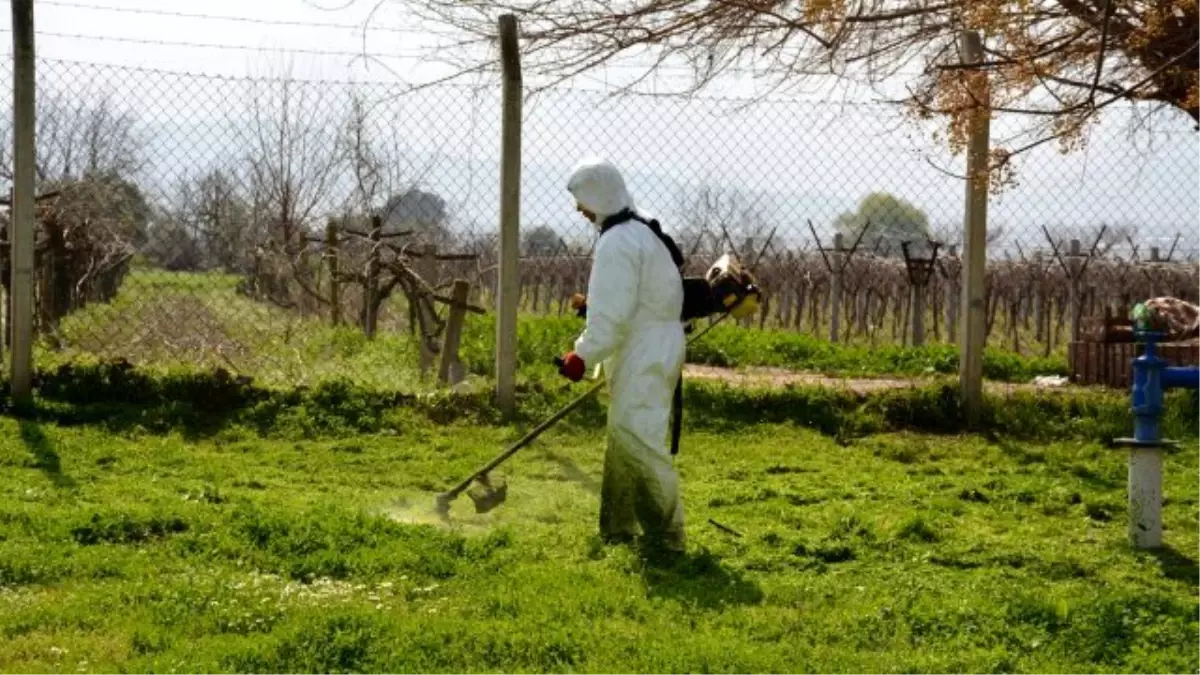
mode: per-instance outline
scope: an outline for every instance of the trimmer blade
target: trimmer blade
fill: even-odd
[[[496,508],[505,502],[507,498],[507,488],[506,481],[502,478],[497,479],[484,475],[479,478],[467,493],[473,502],[477,514],[486,513]]]

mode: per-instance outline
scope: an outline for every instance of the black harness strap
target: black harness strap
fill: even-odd
[[[616,225],[632,220],[645,224],[663,243],[667,248],[675,265],[680,271],[682,279],[682,268],[685,261],[682,253],[673,238],[663,232],[657,220],[647,220],[630,209],[625,209],[605,219],[601,225],[600,230],[601,235]]]
[[[674,391],[672,403],[671,449],[671,455],[673,456],[678,454],[680,443],[683,405],[682,372],[681,372]]]
[[[667,248],[680,274],[682,284],[683,278],[683,267],[685,260],[676,242],[668,235],[663,232],[657,220],[648,220],[643,218],[630,209],[626,209],[605,219],[600,228],[601,236],[614,226],[633,220],[646,225],[659,239]],[[671,456],[678,455],[680,443],[683,407],[682,371],[676,383],[672,398],[671,449]]]

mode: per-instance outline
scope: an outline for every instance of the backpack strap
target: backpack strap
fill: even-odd
[[[667,248],[675,265],[682,275],[682,270],[685,260],[681,251],[673,238],[663,232],[658,220],[647,220],[630,209],[625,209],[605,219],[601,225],[600,230],[601,236],[614,226],[633,220],[648,226],[652,231]]]

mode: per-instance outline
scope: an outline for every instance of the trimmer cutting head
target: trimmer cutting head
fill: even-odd
[[[476,513],[480,514],[489,512],[506,501],[507,497],[507,486],[504,478],[492,479],[485,473],[476,479],[476,483],[466,492],[474,504]]]
[[[474,504],[476,513],[480,514],[489,512],[504,503],[507,498],[507,486],[504,478],[492,479],[487,473],[476,477],[467,494]],[[448,517],[451,503],[457,496],[457,492],[445,492],[437,495],[435,499],[435,512],[443,517]]]

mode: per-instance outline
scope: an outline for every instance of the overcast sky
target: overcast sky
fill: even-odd
[[[801,235],[807,218],[822,226],[873,189],[892,191],[924,208],[934,222],[952,227],[961,221],[963,185],[933,165],[961,173],[963,164],[929,139],[928,131],[901,123],[894,110],[867,104],[872,92],[835,90],[836,83],[817,83],[801,103],[773,102],[743,111],[735,103],[711,100],[692,103],[650,98],[608,101],[589,93],[560,93],[530,101],[526,110],[524,222],[545,222],[564,230],[578,223],[561,189],[571,165],[584,154],[603,153],[626,167],[640,203],[669,219],[682,195],[702,181],[741,189],[772,222]],[[215,149],[237,144],[229,128],[247,117],[240,85],[69,65],[61,61],[235,77],[262,77],[287,69],[297,79],[390,83],[425,82],[450,74],[451,67],[435,62],[438,48],[457,40],[445,27],[419,24],[396,2],[384,3],[362,30],[375,3],[340,0],[210,0],[203,2],[104,0],[39,0],[35,2],[38,56],[50,60],[39,75],[41,88],[83,96],[108,94],[151,126],[156,180],[203,169]],[[1195,249],[1200,208],[1198,142],[1183,115],[1160,118],[1154,138],[1128,139],[1128,114],[1114,109],[1096,129],[1087,151],[1063,157],[1049,146],[1024,160],[1021,184],[991,204],[992,221],[1036,245],[1041,225],[1086,229],[1102,222],[1132,225],[1164,247],[1181,231],[1189,248]],[[404,147],[414,163],[426,165],[426,187],[446,197],[460,218],[486,224],[495,222],[499,113],[493,92],[477,94],[445,89],[386,99],[384,118],[404,127]],[[597,91],[639,72],[624,65],[571,82],[571,88]],[[722,97],[753,97],[757,83],[744,78],[722,82]],[[657,83],[662,91],[678,85],[682,72],[672,69]],[[379,86],[364,90],[381,100],[397,90]],[[11,95],[10,73],[4,73],[5,98]],[[847,100],[861,103],[845,108],[833,104]],[[7,32],[9,12],[0,21]]]

